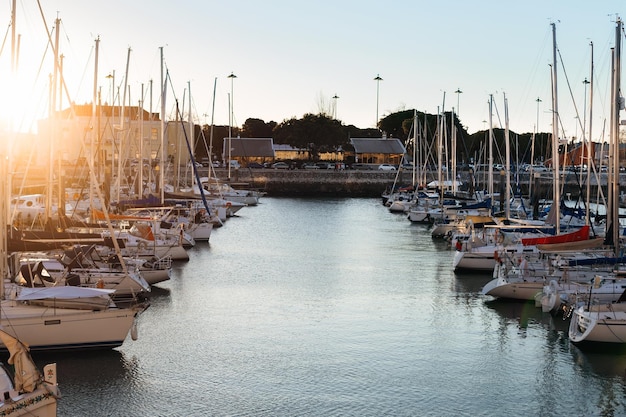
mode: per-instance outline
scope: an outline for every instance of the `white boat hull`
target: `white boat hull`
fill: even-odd
[[[568,333],[571,341],[575,343],[589,342],[604,343],[615,343],[622,344],[626,343],[626,306],[622,303],[615,304],[605,304],[592,306],[590,312],[583,306],[576,309],[572,314]]]
[[[131,309],[119,309],[115,308],[98,311],[71,309],[63,309],[29,305],[10,300],[1,301],[2,314],[0,320],[5,331],[29,346],[32,351],[51,350],[51,351],[114,348],[122,345],[132,327],[139,310]],[[6,347],[0,344],[1,349]]]
[[[509,282],[508,280],[501,278],[495,278],[487,283],[483,288],[482,293],[496,298],[513,299],[527,301],[533,301],[538,293],[541,293],[545,284],[543,281],[531,282],[519,281],[521,282]]]
[[[455,271],[469,270],[478,271],[493,271],[496,264],[493,251],[487,252],[479,252],[461,251],[455,250],[453,265]]]

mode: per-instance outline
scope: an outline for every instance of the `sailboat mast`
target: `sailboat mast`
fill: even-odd
[[[505,204],[505,214],[507,219],[511,218],[510,217],[510,192],[511,188],[510,173],[510,148],[509,125],[508,106],[508,102],[505,94],[504,96],[505,127],[505,168],[506,181],[505,198],[504,200]]]
[[[457,133],[455,119],[455,110],[456,109],[452,108],[451,117],[451,153],[450,151],[452,173],[451,178],[453,186],[452,188],[453,194],[457,194],[458,190],[457,171],[457,162],[456,158],[457,152]]]
[[[144,85],[142,82],[141,87],[141,96],[139,102],[139,114],[138,118],[139,124],[139,168],[139,198],[144,198],[144,180],[143,176],[144,146],[144,100],[145,94],[144,89]]]
[[[417,110],[414,110],[413,131],[413,162],[412,179],[412,183],[416,192],[418,181],[418,154],[419,156],[418,149],[418,130],[419,132],[418,125],[419,121],[418,120]]]
[[[593,87],[594,60],[593,47],[593,42],[590,42],[591,56],[589,85],[590,89],[589,104],[589,128],[586,134],[587,142],[587,159],[586,157],[587,165],[587,172],[586,195],[587,195],[586,204],[587,208],[586,213],[586,220],[585,224],[590,225],[590,211],[589,207],[590,203],[591,187],[590,183],[592,159],[591,149],[592,145],[592,131]]]
[[[160,160],[159,162],[160,168],[158,174],[158,179],[160,198],[161,204],[163,204],[165,199],[164,196],[164,186],[165,150],[166,146],[165,139],[165,112],[166,106],[165,102],[166,94],[166,86],[164,76],[163,47],[160,47],[161,63],[161,82],[160,86],[161,90],[161,138]]]
[[[553,205],[552,209],[555,210],[556,216],[556,234],[560,233],[560,161],[559,146],[558,123],[559,116],[558,111],[557,68],[557,55],[556,32],[556,27],[554,23],[551,23],[553,36],[553,54],[552,77],[552,100],[553,104],[552,119],[552,141],[553,147],[552,149],[554,178],[553,189]]]
[[[620,112],[623,105],[620,95],[621,71],[621,42],[622,22],[618,17],[616,25],[614,55],[614,60],[612,83],[613,84],[611,101],[612,111],[611,141],[612,169],[613,176],[611,184],[612,190],[610,194],[611,198],[612,216],[612,230],[612,234],[614,249],[616,256],[619,254],[619,197],[619,184],[618,180],[619,176],[619,134]]]
[[[494,198],[493,171],[493,143],[494,139],[493,130],[493,96],[494,95],[490,94],[489,103],[489,129],[488,152],[488,193],[491,199],[493,205]]]
[[[98,82],[99,46],[100,40],[98,36],[95,41],[94,73],[92,104],[92,112],[91,121],[92,125],[89,155],[89,168],[94,167],[94,155],[97,148],[96,146],[96,142],[99,135],[99,128],[96,124],[97,112],[97,105],[96,107],[97,100]],[[89,196],[90,208],[94,208],[93,193],[93,188],[97,185],[90,181],[90,191]],[[95,211],[91,210],[89,211],[92,213]]]
[[[59,124],[57,112],[57,93],[59,74],[59,46],[60,20],[58,17],[55,21],[55,41],[53,55],[54,62],[53,75],[51,83],[51,89],[50,112],[53,121],[52,136],[50,143],[50,148],[48,170],[48,191],[46,196],[45,215],[45,220],[48,221],[51,219],[52,205],[52,196],[54,172],[54,159],[55,151],[54,146],[56,141],[58,141],[59,129]]]

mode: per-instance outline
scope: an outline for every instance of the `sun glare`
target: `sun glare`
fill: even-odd
[[[18,75],[8,71],[4,74],[11,74],[1,81],[2,85],[2,94],[0,97],[0,130],[6,132],[29,132],[36,131],[36,121],[44,115],[41,110],[41,104],[46,102],[46,93],[43,93],[44,99],[42,102],[42,94],[35,95],[36,89],[33,83]]]

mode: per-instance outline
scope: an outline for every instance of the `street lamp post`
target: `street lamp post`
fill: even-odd
[[[231,158],[231,154],[232,146],[231,148],[232,136],[232,126],[234,119],[234,112],[233,108],[234,96],[233,92],[234,79],[238,77],[232,72],[228,77],[231,81],[231,90],[229,104],[230,109],[229,110],[229,126],[228,149],[228,157],[227,161],[228,171],[228,179],[230,182],[231,176],[231,164],[230,162]]]
[[[337,101],[339,98],[340,97],[336,94],[331,98],[334,100],[333,105],[333,119],[337,120]]]
[[[456,111],[457,117],[460,113],[460,94],[463,93],[460,89],[461,88],[456,88],[458,89],[454,92],[457,94],[457,107]]]
[[[539,111],[539,107],[542,100],[538,97],[536,100],[537,104],[536,117],[535,132],[538,133],[538,127]],[[535,156],[534,156],[535,136],[533,136],[533,138],[531,146],[531,162],[530,160],[531,166],[531,173],[532,171],[532,165],[533,165],[535,161],[534,160]]]
[[[378,73],[377,75],[374,79],[376,82],[377,87],[376,92],[376,119],[375,126],[378,127],[379,121],[379,82],[383,80]]]
[[[584,87],[584,92],[583,113],[583,121],[582,134],[583,140],[585,139],[586,121],[586,105],[587,89],[587,85],[591,83],[590,82],[586,77],[583,81]]]

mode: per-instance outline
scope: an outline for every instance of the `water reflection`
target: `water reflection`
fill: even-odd
[[[491,299],[484,302],[486,307],[498,313],[498,315],[510,322],[516,322],[520,328],[524,329],[528,327],[530,323],[537,323],[543,325],[545,328],[562,331],[566,331],[569,322],[563,320],[559,317],[553,316],[547,313],[542,312],[541,308],[537,307],[533,301],[504,300],[498,299]]]
[[[454,291],[461,293],[480,295],[483,287],[488,282],[492,279],[492,275],[488,274],[455,273],[455,278],[453,288]]]
[[[571,354],[574,362],[579,369],[588,372],[592,372],[600,376],[608,378],[612,378],[616,377],[622,380],[622,382],[626,382],[626,352],[623,347],[621,352],[615,351],[611,353],[601,352],[594,352],[584,351],[573,345],[571,349]]]

